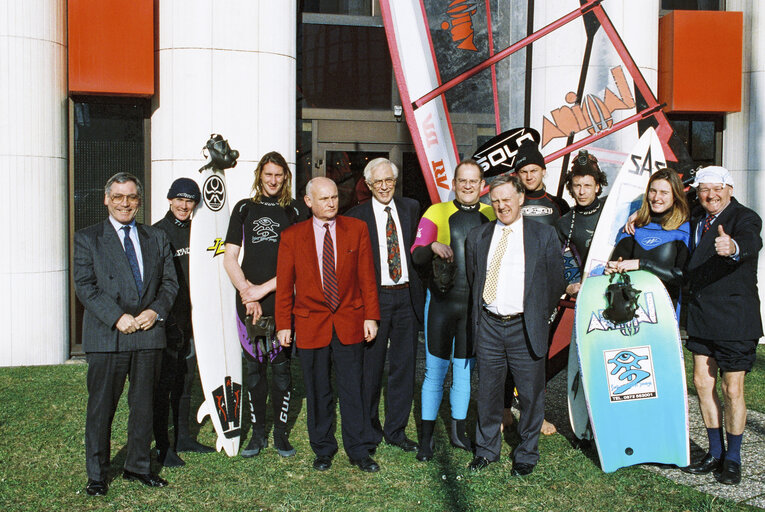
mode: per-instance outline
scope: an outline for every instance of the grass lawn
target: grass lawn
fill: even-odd
[[[137,483],[124,482],[119,473],[125,457],[127,406],[125,394],[116,415],[112,439],[113,480],[106,498],[92,498],[83,493],[86,480],[83,444],[86,400],[85,365],[76,364],[47,367],[0,368],[0,502],[5,510],[87,510],[104,508],[114,510],[237,510],[386,511],[551,510],[687,511],[755,510],[694,491],[638,467],[625,468],[609,475],[600,471],[595,451],[580,452],[562,435],[543,437],[540,443],[542,458],[533,475],[523,478],[510,477],[509,445],[504,444],[502,461],[477,474],[470,474],[466,467],[472,457],[468,453],[449,448],[443,423],[438,423],[436,458],[429,463],[418,463],[412,454],[382,444],[375,455],[383,470],[370,476],[350,466],[341,448],[330,471],[322,473],[310,469],[313,456],[308,443],[299,364],[293,364],[296,412],[291,440],[299,452],[292,459],[281,459],[271,447],[253,459],[229,458],[224,454],[181,454],[188,464],[182,468],[160,470],[171,486],[164,489],[149,489]],[[761,350],[758,368],[747,380],[748,399],[754,408],[765,410],[763,396],[765,354]],[[214,434],[208,420],[200,429],[199,440],[214,445]],[[416,438],[415,423],[411,419],[408,435]]]

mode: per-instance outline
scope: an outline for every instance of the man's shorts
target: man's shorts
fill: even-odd
[[[705,355],[714,359],[722,372],[729,372],[742,371],[749,372],[753,367],[756,357],[756,350],[759,340],[730,341],[718,341],[689,337],[686,343],[686,348],[694,354]]]

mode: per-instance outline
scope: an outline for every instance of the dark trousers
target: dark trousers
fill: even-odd
[[[316,349],[300,349],[299,353],[305,386],[307,414],[307,426],[311,447],[317,456],[333,456],[339,449],[334,435],[335,409],[331,379],[331,371],[334,364],[341,417],[341,429],[344,448],[349,458],[360,459],[368,455],[368,450],[366,436],[369,430],[368,417],[363,411],[362,396],[362,375],[363,347],[362,343],[342,345],[333,330],[333,336],[329,346]]]
[[[129,414],[127,432],[127,453],[124,469],[137,473],[150,473],[150,445],[152,437],[153,399],[154,384],[158,373],[161,354],[160,348],[134,351],[88,353],[86,357],[88,364],[87,383],[88,399],[85,432],[86,464],[88,478],[95,480],[107,480],[111,459],[110,444],[112,421],[128,375],[130,383],[128,394]]]
[[[482,312],[475,345],[479,378],[477,400],[478,423],[476,429],[476,455],[484,457],[491,461],[499,460],[502,440],[500,427],[502,420],[506,377],[509,368],[516,385],[520,410],[518,429],[521,442],[513,452],[513,460],[517,463],[536,464],[539,458],[538,441],[544,416],[545,358],[533,356],[521,317],[504,323]]]
[[[409,288],[397,290],[381,290],[379,296],[381,319],[376,339],[364,346],[363,373],[363,391],[364,407],[370,419],[372,431],[370,435],[371,444],[370,448],[379,444],[383,437],[390,442],[400,442],[404,440],[413,400],[418,328],[416,317],[411,302]],[[389,372],[386,397],[385,424],[383,428],[379,418],[379,406],[386,354],[389,362]],[[388,338],[391,342],[388,350]]]
[[[162,352],[159,376],[156,382],[154,396],[153,429],[156,447],[161,451],[176,445],[169,442],[168,423],[169,414],[172,413],[176,444],[180,437],[189,436],[189,422],[191,390],[195,376],[196,358],[192,350],[190,338],[171,344],[168,338],[168,346]]]

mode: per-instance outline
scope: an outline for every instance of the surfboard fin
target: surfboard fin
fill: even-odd
[[[197,413],[197,422],[201,424],[204,419],[208,415],[212,417],[213,410],[209,402],[209,400],[205,400],[200,406]]]

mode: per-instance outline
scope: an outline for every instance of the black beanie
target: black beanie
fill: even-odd
[[[168,192],[167,197],[169,199],[179,198],[190,199],[199,204],[201,197],[201,192],[196,182],[189,178],[177,178],[172,184]]]
[[[515,161],[515,172],[517,172],[526,165],[533,164],[539,165],[541,168],[546,169],[543,155],[540,152],[536,143],[531,140],[526,140],[521,145],[518,150]]]

